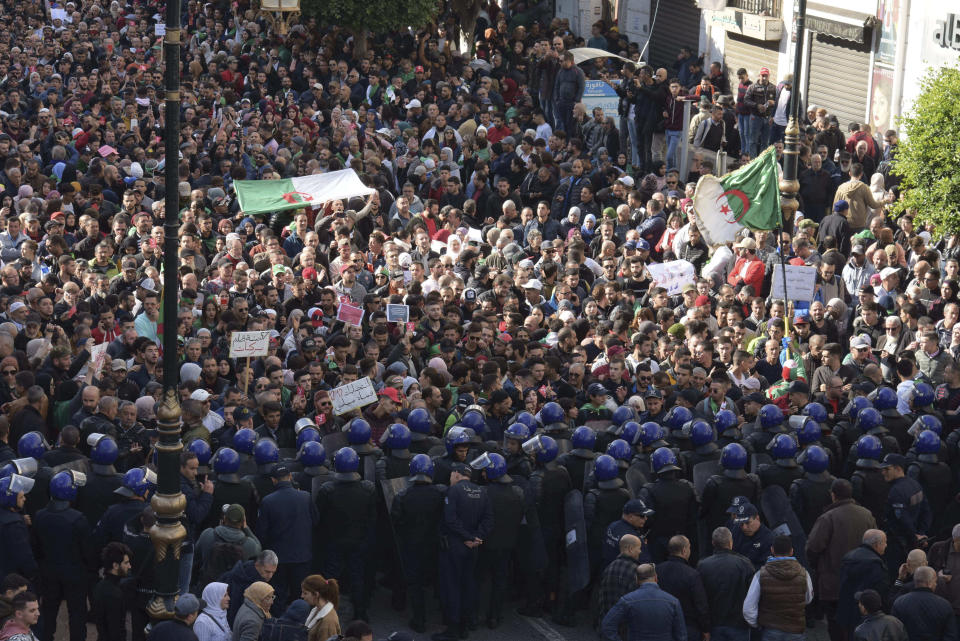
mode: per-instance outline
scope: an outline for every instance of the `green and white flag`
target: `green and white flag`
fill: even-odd
[[[771,230],[781,226],[782,216],[780,207],[779,178],[775,148],[771,146],[755,159],[743,167],[721,178],[710,175],[703,176],[699,179],[693,199],[696,221],[705,242],[713,246],[736,241],[738,233],[745,228],[753,230]]]
[[[330,201],[372,194],[374,190],[364,185],[354,170],[347,169],[337,171],[279,180],[234,181],[234,185],[241,210],[245,214],[252,214],[310,207],[319,207]]]

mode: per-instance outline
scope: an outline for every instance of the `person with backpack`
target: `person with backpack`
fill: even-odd
[[[238,504],[224,506],[220,525],[204,530],[198,538],[195,551],[195,570],[198,586],[203,586],[217,579],[236,565],[237,561],[245,561],[256,558],[261,551],[260,541],[248,527],[244,508]]]
[[[227,611],[230,601],[227,584],[220,582],[211,582],[204,587],[202,594],[202,599],[204,606],[193,625],[193,630],[199,641],[230,641],[233,636],[227,618]]]

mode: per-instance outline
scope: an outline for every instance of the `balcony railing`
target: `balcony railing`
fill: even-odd
[[[773,17],[781,17],[781,0],[728,0],[728,6],[755,14]]]

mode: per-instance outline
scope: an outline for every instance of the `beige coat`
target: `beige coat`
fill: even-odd
[[[873,214],[873,209],[882,208],[882,204],[875,200],[869,186],[860,180],[850,180],[840,185],[837,190],[834,203],[841,199],[847,201],[850,206],[846,216],[852,229],[858,230],[866,228],[869,220]]]

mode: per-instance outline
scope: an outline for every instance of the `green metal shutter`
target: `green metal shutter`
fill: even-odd
[[[681,46],[687,46],[694,52],[699,51],[700,20],[701,11],[692,0],[651,0],[651,21],[656,11],[656,18],[652,28],[652,34],[647,58],[653,68],[665,67],[672,78],[674,74],[673,67]]]

